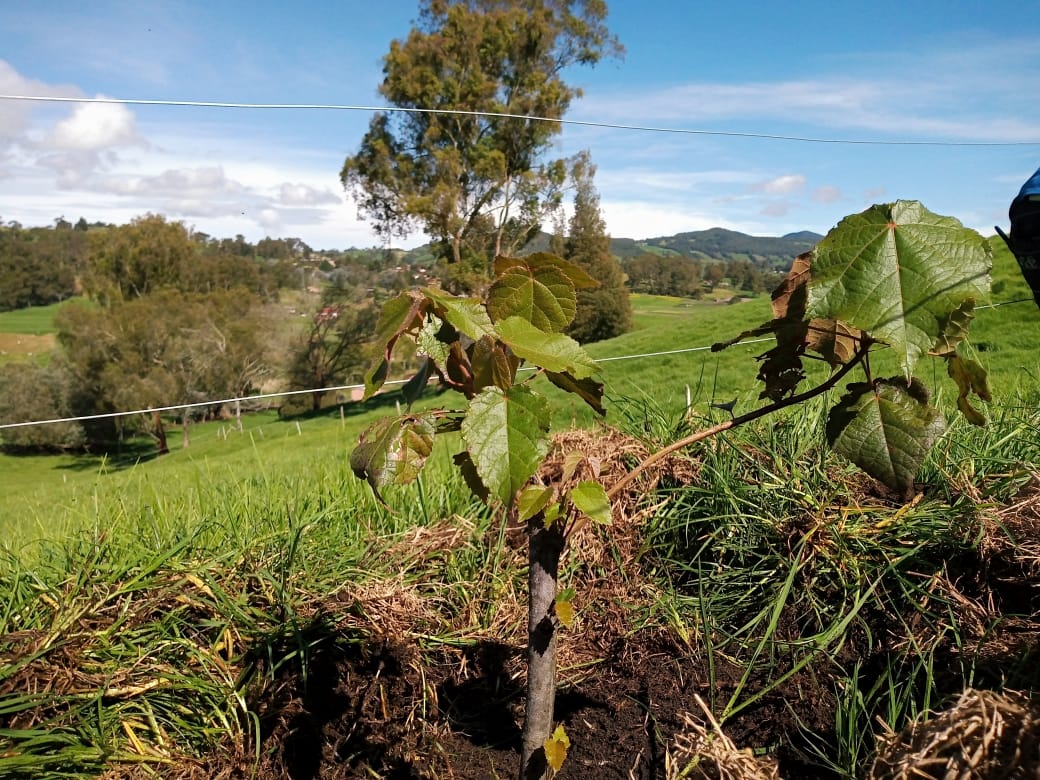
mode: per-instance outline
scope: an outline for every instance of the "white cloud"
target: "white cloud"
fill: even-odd
[[[56,124],[45,145],[52,148],[77,151],[98,151],[110,148],[142,144],[142,140],[137,134],[134,115],[126,106],[117,104],[90,103],[77,105],[70,116]]]
[[[282,204],[288,206],[311,206],[331,204],[337,204],[343,201],[340,197],[326,189],[320,190],[302,183],[294,183],[285,182],[278,187],[278,201]]]
[[[213,197],[219,195],[239,194],[247,189],[244,185],[228,178],[222,165],[206,167],[170,169],[156,175],[144,176],[123,175],[110,177],[98,184],[102,190],[122,195],[152,197],[157,196],[175,196],[182,197],[190,195]]]
[[[788,214],[792,210],[792,205],[789,201],[783,200],[768,202],[760,211],[761,215],[769,217],[782,217]]]
[[[863,197],[868,201],[872,201],[876,202],[886,195],[886,188],[882,186],[864,190]]]
[[[790,174],[781,176],[768,180],[759,182],[751,186],[752,191],[761,192],[774,195],[783,195],[795,193],[803,189],[806,183],[806,176],[799,174]]]
[[[812,201],[819,203],[833,203],[842,199],[843,195],[840,188],[832,185],[825,185],[816,188],[812,194]]]

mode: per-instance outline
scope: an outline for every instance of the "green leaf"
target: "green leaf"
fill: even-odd
[[[549,450],[548,432],[550,417],[547,402],[527,388],[521,385],[504,390],[495,386],[487,387],[470,401],[468,411],[462,426],[462,435],[480,479],[494,497],[507,504],[535,472]]]
[[[605,416],[606,412],[602,402],[604,387],[602,383],[589,378],[577,379],[567,373],[559,373],[546,370],[545,375],[552,384],[565,391],[576,395],[586,402],[598,415]]]
[[[548,332],[562,331],[573,319],[576,311],[577,301],[574,285],[560,270],[550,267],[535,269],[525,264],[517,264],[497,278],[488,291],[487,310],[493,321],[500,321],[513,316],[522,317],[539,329]]]
[[[559,374],[568,373],[578,380],[588,378],[599,369],[597,364],[576,341],[561,333],[546,333],[538,329],[521,317],[514,316],[497,323],[496,328],[499,338],[509,346],[518,357],[531,362],[543,369]]]
[[[518,498],[519,521],[523,522],[533,517],[544,510],[551,500],[553,495],[553,488],[533,485],[523,489]]]
[[[551,253],[539,252],[522,257],[512,257],[500,256],[495,259],[494,266],[494,272],[496,276],[501,275],[518,266],[523,266],[536,273],[546,269],[553,269],[563,274],[576,289],[593,289],[599,287],[600,283],[580,267]]]
[[[608,525],[612,522],[610,502],[602,485],[597,482],[587,481],[580,483],[570,491],[569,497],[571,502],[578,510],[598,524]]]
[[[548,529],[552,527],[553,523],[561,516],[561,506],[559,502],[548,505],[544,510],[543,523],[544,528]]]
[[[474,299],[454,296],[443,291],[432,288],[426,288],[423,292],[428,299],[434,304],[442,318],[446,320],[461,333],[476,341],[483,336],[495,336],[495,331],[487,312],[482,303]]]
[[[421,470],[432,450],[435,428],[429,415],[406,415],[399,417],[385,418],[374,423],[362,433],[359,443],[350,455],[350,465],[355,476],[368,482],[378,494],[378,487],[390,484],[406,484],[414,480]]]
[[[990,245],[979,234],[954,219],[933,214],[916,201],[898,201],[891,204],[877,205],[841,221],[813,250],[808,291],[810,316],[842,321],[893,347],[904,376],[909,378],[919,357],[934,347],[956,311],[964,308],[966,301],[988,294],[992,261]]]
[[[913,480],[930,448],[944,430],[943,416],[927,402],[927,395],[916,380],[909,384],[901,378],[888,380],[879,380],[875,384],[859,383],[849,385],[848,392],[831,411],[827,424],[828,441],[836,451],[894,490],[907,495],[913,487]]]
[[[555,728],[555,731],[546,740],[543,746],[547,762],[554,772],[559,772],[562,767],[565,760],[571,743],[566,733],[562,724]]]

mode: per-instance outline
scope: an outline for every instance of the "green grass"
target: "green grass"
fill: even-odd
[[[12,311],[0,312],[0,333],[10,333],[40,335],[55,333],[54,318],[61,308],[67,305],[67,301],[46,306],[32,307]]]
[[[359,641],[395,609],[364,594],[381,587],[409,608],[409,636],[424,647],[472,642],[472,637],[509,635],[523,626],[508,607],[522,597],[523,561],[496,535],[489,513],[471,498],[450,463],[452,441],[441,441],[420,484],[388,491],[389,511],[350,473],[347,456],[363,426],[394,409],[390,397],[365,405],[282,421],[271,411],[246,416],[242,433],[230,421],[193,425],[187,450],[173,428],[170,455],[148,460],[149,444],[106,456],[0,457],[0,713],[0,776],[92,776],[103,769],[145,762],[160,772],[165,760],[257,743],[259,703],[270,697],[279,668],[306,665],[314,647],[324,641]],[[928,495],[908,509],[864,493],[857,472],[822,446],[823,401],[764,420],[698,446],[698,480],[683,486],[665,484],[646,500],[661,506],[647,517],[642,558],[647,584],[627,605],[633,626],[668,627],[708,660],[710,684],[723,666],[736,670],[726,691],[712,702],[723,720],[739,717],[802,672],[840,667],[835,740],[804,748],[839,776],[852,778],[870,756],[877,719],[894,728],[937,701],[942,693],[934,671],[939,645],[957,644],[963,631],[952,606],[928,588],[947,562],[972,549],[980,506],[1013,498],[1040,464],[1040,312],[1030,303],[979,310],[972,330],[977,356],[989,369],[996,394],[987,429],[974,429],[952,413],[950,429],[921,471]],[[711,401],[738,398],[741,409],[758,405],[755,361],[768,344],[643,357],[632,356],[707,346],[770,319],[767,297],[731,306],[634,295],[635,330],[589,349],[602,363],[611,423],[658,444],[704,424]],[[879,615],[890,617],[895,630],[927,638],[883,657],[869,674],[840,655],[850,636],[870,636]],[[1028,297],[1009,255],[997,247],[998,301]],[[589,423],[592,416],[549,387],[557,424]],[[425,550],[415,539],[418,531],[435,535],[461,528],[461,539]],[[952,387],[938,365],[925,376],[949,408]],[[458,403],[430,395],[423,404]]]

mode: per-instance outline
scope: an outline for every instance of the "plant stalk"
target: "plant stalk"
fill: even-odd
[[[529,600],[527,694],[519,780],[540,780],[547,777],[549,770],[543,745],[553,730],[554,703],[556,690],[557,638],[554,604],[556,596],[559,563],[564,545],[564,537],[556,522],[547,529],[539,514],[529,521],[529,570],[528,574]]]

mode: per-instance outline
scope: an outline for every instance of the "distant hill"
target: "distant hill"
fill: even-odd
[[[611,252],[619,258],[626,259],[649,253],[665,256],[682,255],[697,259],[711,261],[748,260],[758,268],[787,271],[794,257],[812,248],[823,236],[810,231],[799,231],[779,237],[760,237],[720,228],[713,228],[708,230],[682,233],[670,236],[638,240],[627,238],[611,238]],[[524,254],[549,250],[551,236],[542,231],[524,248]],[[405,262],[430,261],[429,244],[405,253]]]
[[[712,228],[707,230],[682,233],[671,236],[637,240],[622,238],[612,239],[612,251],[620,258],[633,257],[646,252],[664,255],[671,254],[680,254],[697,259],[721,261],[736,260],[748,260],[759,268],[788,268],[793,257],[812,248],[823,236],[810,231],[802,231],[778,237],[760,237],[720,228]]]

